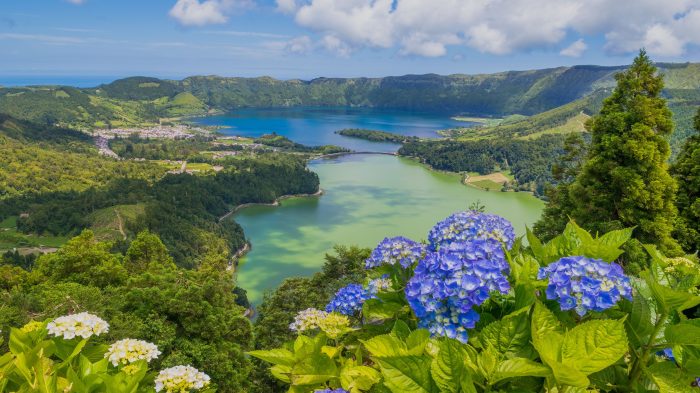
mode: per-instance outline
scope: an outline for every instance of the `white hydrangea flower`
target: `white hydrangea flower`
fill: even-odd
[[[76,337],[80,337],[86,339],[94,335],[100,335],[109,331],[109,326],[107,322],[96,316],[83,311],[82,313],[68,315],[59,317],[47,324],[47,329],[50,334],[59,337],[61,336],[65,339],[72,339]]]
[[[299,312],[296,316],[294,321],[289,326],[290,330],[297,332],[302,332],[308,330],[315,329],[319,327],[319,322],[327,317],[328,313],[314,308],[310,308]]]
[[[145,360],[148,362],[158,357],[161,353],[155,344],[141,340],[129,339],[124,339],[116,342],[111,345],[105,356],[115,367],[121,364],[125,365],[140,360]]]
[[[392,282],[389,278],[385,277],[381,277],[376,279],[370,280],[367,286],[367,288],[371,294],[376,294],[380,292],[384,292],[389,291],[392,287]]]
[[[159,392],[165,389],[165,393],[185,393],[194,390],[199,390],[209,385],[210,381],[210,377],[206,374],[193,367],[180,365],[161,370],[155,381],[155,391]]]

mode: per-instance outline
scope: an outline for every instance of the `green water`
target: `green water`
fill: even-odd
[[[238,283],[247,290],[251,303],[258,304],[265,290],[275,288],[285,277],[310,275],[319,270],[323,263],[323,256],[336,244],[374,247],[383,237],[402,235],[418,240],[426,239],[428,230],[437,222],[455,211],[464,210],[479,199],[489,212],[496,213],[510,220],[519,235],[540,216],[543,202],[526,193],[486,192],[462,185],[458,175],[434,172],[409,159],[383,155],[353,155],[336,159],[313,162],[308,166],[319,175],[324,195],[320,197],[296,198],[284,200],[279,207],[259,206],[244,209],[235,215],[253,246],[252,250],[241,262],[238,274]]]

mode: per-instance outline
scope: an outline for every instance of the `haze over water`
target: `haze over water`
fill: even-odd
[[[539,217],[544,203],[527,193],[486,192],[460,184],[460,176],[432,171],[410,159],[378,155],[353,155],[331,160],[321,160],[310,163],[310,169],[319,174],[324,195],[318,198],[297,198],[284,200],[279,207],[259,206],[243,209],[234,217],[242,225],[253,248],[241,263],[237,281],[245,288],[252,303],[259,304],[264,291],[277,287],[285,277],[310,275],[320,270],[324,254],[330,252],[335,244],[373,247],[385,237],[402,235],[418,240],[426,239],[428,231],[435,223],[456,211],[465,210],[470,204],[479,200],[486,205],[488,212],[497,213],[512,221],[518,234],[524,234],[526,224],[530,225]]]

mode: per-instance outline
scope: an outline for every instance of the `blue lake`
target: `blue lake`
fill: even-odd
[[[399,144],[373,142],[337,135],[336,131],[348,128],[359,128],[386,131],[405,135],[432,138],[440,137],[435,131],[460,126],[467,126],[471,124],[450,119],[450,114],[430,114],[396,110],[361,108],[321,108],[298,107],[292,108],[244,109],[223,115],[203,118],[195,120],[198,124],[227,127],[221,130],[223,134],[256,137],[274,132],[301,144],[313,146],[330,144],[344,147],[357,151],[393,152],[399,148]]]

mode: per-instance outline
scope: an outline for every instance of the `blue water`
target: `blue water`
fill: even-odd
[[[390,152],[397,151],[400,145],[392,143],[373,142],[337,135],[336,131],[347,128],[359,128],[386,131],[405,135],[432,138],[440,137],[435,131],[460,126],[468,126],[470,123],[456,121],[451,119],[449,114],[430,114],[396,110],[361,108],[324,108],[296,107],[292,108],[244,109],[223,115],[197,119],[199,124],[222,126],[227,127],[219,131],[225,134],[251,137],[255,137],[274,132],[302,144],[311,146],[328,144],[341,146],[357,151]]]

